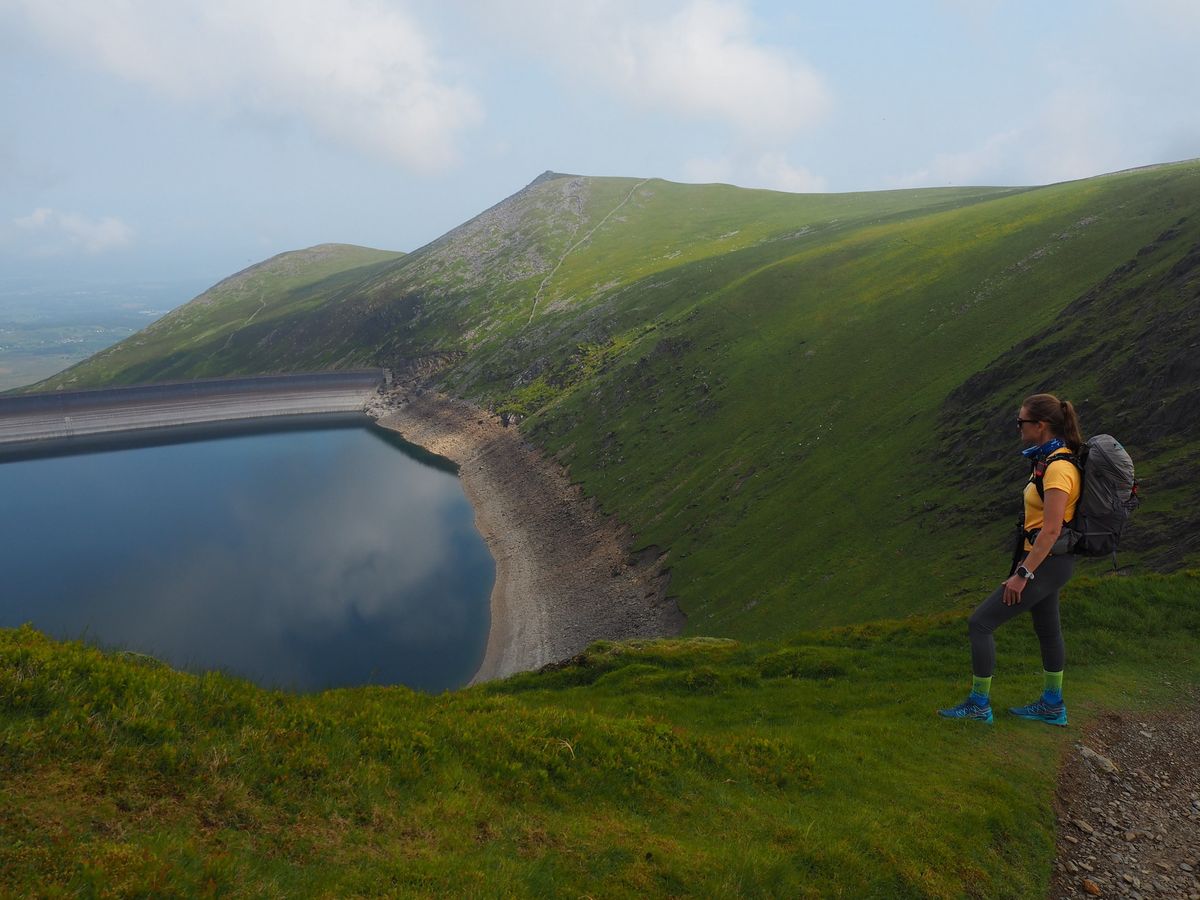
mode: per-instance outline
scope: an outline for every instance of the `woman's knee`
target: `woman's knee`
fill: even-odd
[[[982,635],[991,634],[1004,618],[1003,612],[1005,608],[1002,604],[1002,592],[998,590],[977,606],[968,619],[968,632],[972,635]]]
[[[983,610],[983,606],[975,610],[968,619],[968,635],[987,635],[994,631],[995,625]]]

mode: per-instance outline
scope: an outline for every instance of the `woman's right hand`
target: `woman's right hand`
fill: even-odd
[[[1003,584],[1004,589],[1003,600],[1005,605],[1010,606],[1021,603],[1021,594],[1027,583],[1027,579],[1019,575],[1014,574],[1007,579]]]

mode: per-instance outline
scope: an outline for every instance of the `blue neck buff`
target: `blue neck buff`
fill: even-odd
[[[1054,452],[1066,446],[1065,440],[1057,437],[1037,446],[1030,447],[1022,451],[1022,455],[1026,458],[1035,461],[1044,459]]]

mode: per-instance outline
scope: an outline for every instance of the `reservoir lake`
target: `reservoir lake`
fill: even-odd
[[[221,670],[272,687],[304,691],[368,684],[401,684],[432,692],[464,686],[479,666],[486,646],[495,565],[473,523],[473,512],[452,469],[386,431],[360,426],[293,428],[169,443],[159,438],[114,449],[78,447],[69,454],[0,463],[0,628],[29,624],[58,639],[80,639],[103,648],[144,653],[185,671]]]

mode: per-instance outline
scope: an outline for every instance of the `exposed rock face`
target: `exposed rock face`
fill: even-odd
[[[602,512],[571,483],[565,471],[493,416],[467,403],[403,386],[384,397],[371,411],[380,425],[396,431],[407,440],[456,463],[466,493],[476,512],[476,523],[496,562],[496,580],[491,599],[492,620],[485,658],[473,682],[503,677],[573,656],[594,640],[668,636],[680,634],[685,618],[667,592],[669,576],[664,567],[665,555],[649,547],[634,553],[628,530]]]

